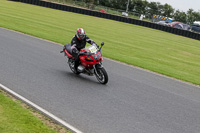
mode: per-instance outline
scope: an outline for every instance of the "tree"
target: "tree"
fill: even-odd
[[[187,23],[191,25],[196,19],[194,14],[195,14],[194,10],[193,9],[189,9],[187,12]]]
[[[110,0],[99,0],[99,3],[100,5],[110,7]]]
[[[162,12],[163,10],[162,15],[168,17],[172,17],[174,12],[174,10],[171,5],[165,4],[163,7]]]
[[[145,1],[141,0],[137,0],[136,2],[135,0],[135,4],[134,2],[136,12],[140,14],[146,14],[146,10],[148,3],[146,0]]]
[[[174,17],[175,21],[184,22],[182,23],[187,23],[187,14],[184,12],[183,11],[181,12],[178,10],[176,10],[175,14],[174,12]]]
[[[125,10],[126,8],[127,0],[113,0],[111,1],[112,5],[112,8]]]
[[[89,0],[89,9],[94,9],[94,0]]]
[[[200,12],[193,12],[193,15],[195,19],[195,21],[200,21]]]
[[[151,2],[148,4],[149,10],[148,8],[148,12],[151,16],[156,15],[161,15],[161,10],[160,12],[159,7],[160,3],[158,2]]]

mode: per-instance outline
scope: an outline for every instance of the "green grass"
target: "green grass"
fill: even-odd
[[[75,34],[77,28],[81,27],[85,29],[88,36],[99,44],[103,41],[105,42],[105,46],[103,48],[103,55],[106,57],[137,66],[182,80],[200,85],[200,41],[195,40],[148,28],[130,24],[89,16],[68,12],[21,3],[2,0],[0,2],[0,26],[29,34],[35,36],[56,42],[63,44],[69,43]]]
[[[58,131],[54,129],[51,128],[45,124],[37,117],[32,114],[31,115],[31,111],[27,109],[22,107],[20,101],[14,101],[12,100],[8,97],[3,94],[1,90],[0,91],[0,133],[57,133]]]

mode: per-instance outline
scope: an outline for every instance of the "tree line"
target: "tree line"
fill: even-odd
[[[149,2],[146,0],[73,0],[75,1],[79,1],[89,3],[93,5],[99,5],[108,7],[116,9],[125,10],[126,12],[127,8],[129,12],[133,12],[140,15],[140,14],[144,14],[146,16],[150,18],[154,15],[159,15],[172,18],[176,21],[179,21],[184,23],[191,24],[195,21],[200,21],[200,12],[195,11],[192,9],[190,9],[186,12],[178,10],[175,10],[171,5],[167,4],[167,3],[163,5],[159,2]],[[128,5],[128,9],[127,7]]]

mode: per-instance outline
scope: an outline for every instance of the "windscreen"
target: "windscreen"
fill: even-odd
[[[87,49],[92,53],[96,53],[98,51],[96,47],[92,45],[89,46],[85,48]]]

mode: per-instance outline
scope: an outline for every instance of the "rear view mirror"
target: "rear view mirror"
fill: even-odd
[[[102,42],[101,45],[102,47],[104,44],[104,42]]]

